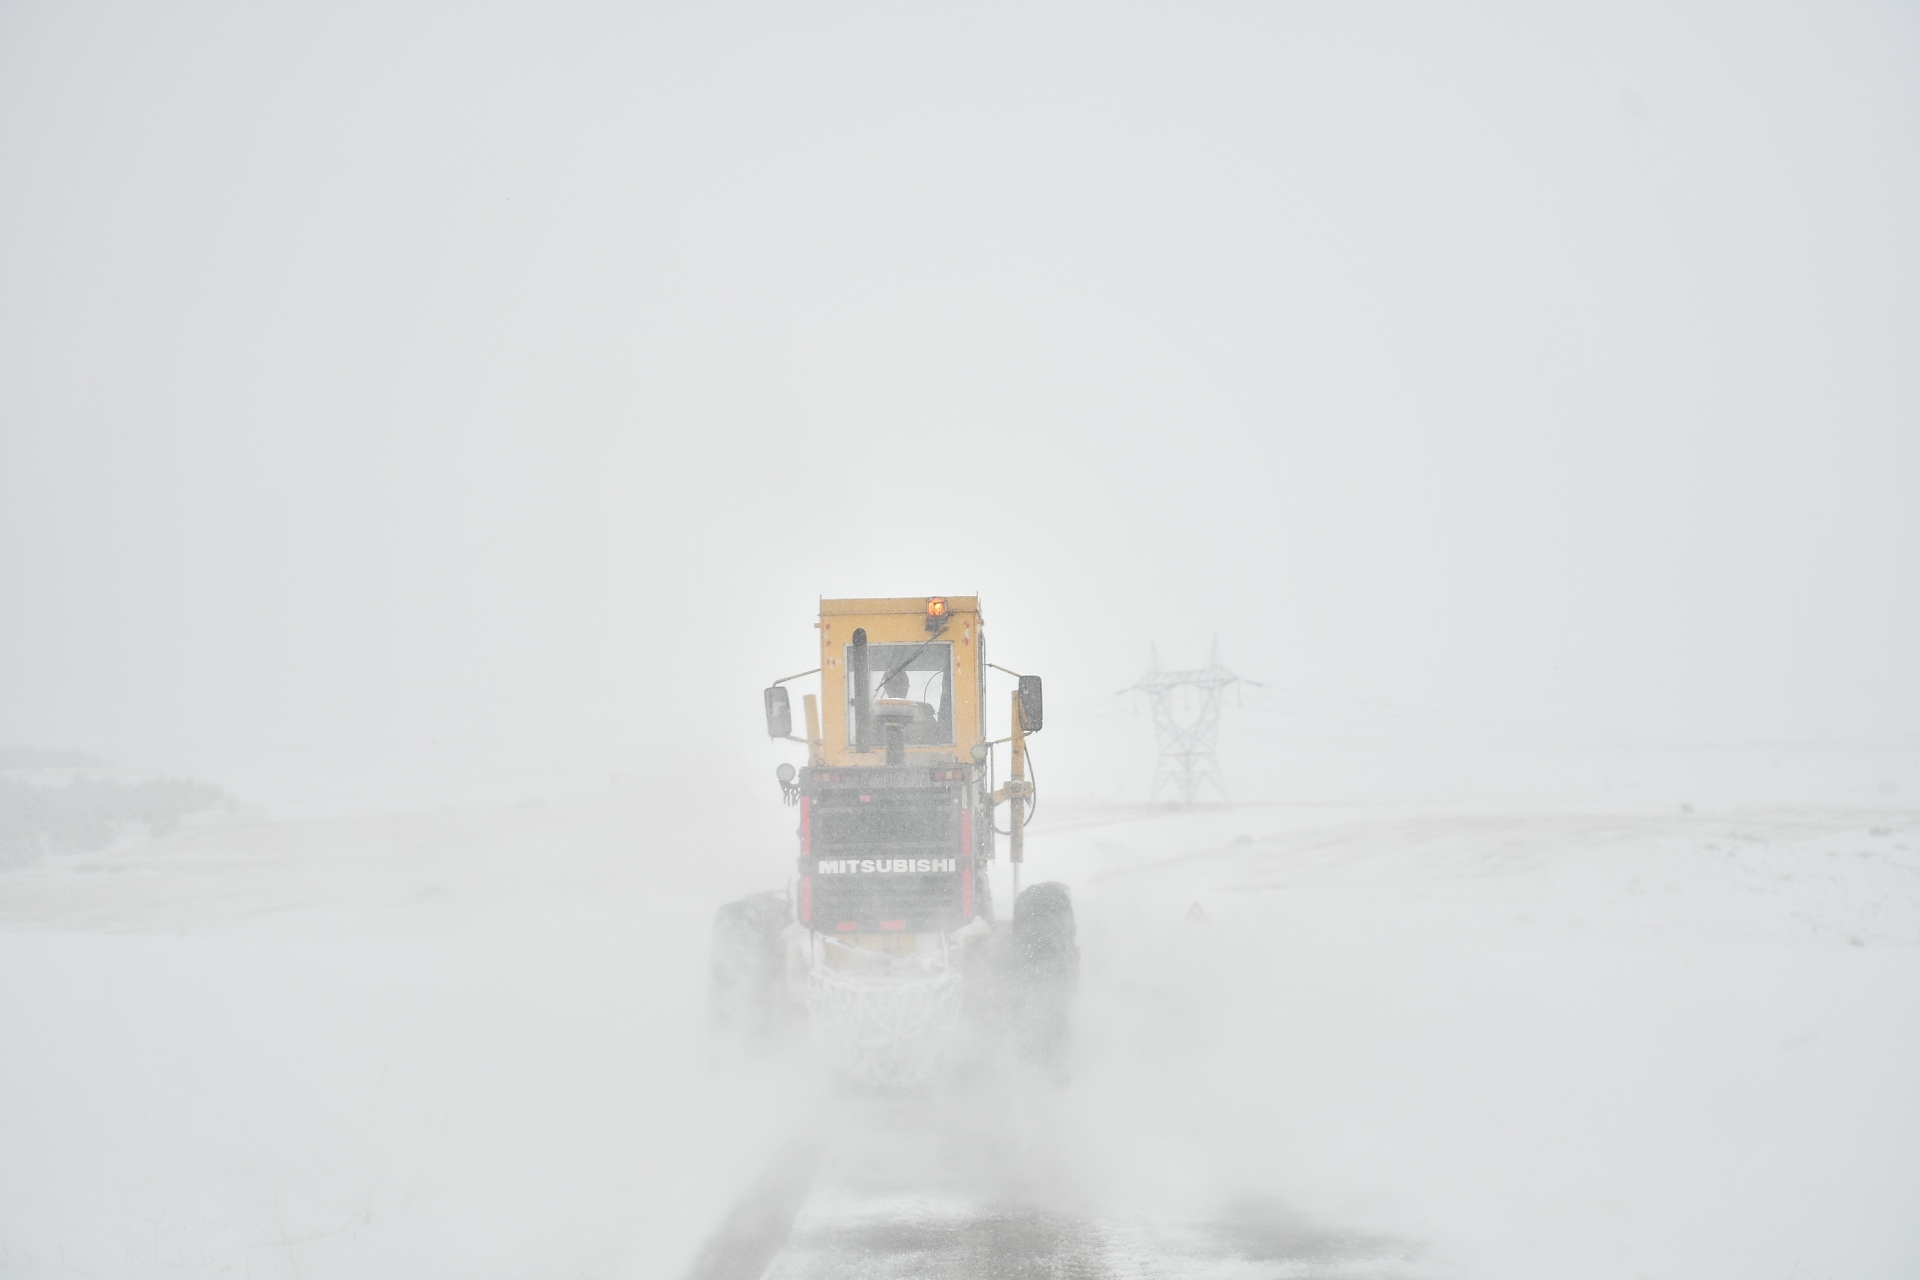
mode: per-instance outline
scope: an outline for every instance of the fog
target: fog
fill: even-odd
[[[1917,1040],[1920,654],[1920,17],[1910,5],[1014,8],[314,5],[287,8],[0,5],[0,782],[0,1274],[677,1275],[809,1115],[840,1135],[768,1276],[964,1274],[872,1234],[1042,1214],[1022,1275],[1913,1275]],[[979,594],[994,661],[1047,678],[1032,874],[1074,886],[1085,962],[1070,1083],[1008,1085],[977,1148],[953,1155],[957,1110],[833,1112],[791,1062],[715,1075],[702,1036],[707,925],[727,896],[781,887],[795,851],[757,690],[815,662],[818,598]],[[1222,794],[1195,812],[1164,809],[1141,673],[1206,665],[1215,646],[1239,683],[1221,711]],[[75,778],[101,796],[86,828],[41,828],[36,805]],[[1247,1213],[1290,1240],[1347,1240],[1311,1258],[1248,1242]]]

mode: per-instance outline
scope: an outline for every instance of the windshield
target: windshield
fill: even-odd
[[[901,725],[907,746],[951,745],[953,741],[953,709],[951,693],[952,643],[942,641],[905,644],[876,643],[867,645],[867,683],[873,710],[871,741],[857,741],[859,718],[854,709],[860,694],[850,645],[847,664],[849,742],[855,750],[884,749],[886,725]]]

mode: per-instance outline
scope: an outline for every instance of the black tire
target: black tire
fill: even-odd
[[[1047,882],[1028,887],[1016,898],[1003,982],[1014,1046],[1023,1059],[1058,1069],[1063,1067],[1070,1030],[1070,1009],[1078,985],[1080,960],[1072,901],[1066,884]]]
[[[715,914],[711,936],[709,978],[709,1023],[715,1039],[750,1049],[767,1048],[785,1038],[794,1021],[786,989],[782,933],[790,919],[785,893],[760,893],[725,904]]]

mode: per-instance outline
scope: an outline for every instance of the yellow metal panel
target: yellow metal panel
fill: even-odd
[[[1020,692],[1016,689],[1012,691],[1010,716],[1011,732],[1011,772],[1010,783],[1024,783],[1026,772],[1025,740]],[[1010,862],[1017,865],[1023,861],[1024,797],[1016,793],[1009,802]]]
[[[822,763],[820,726],[817,699],[814,694],[806,694],[803,701],[810,765]]]

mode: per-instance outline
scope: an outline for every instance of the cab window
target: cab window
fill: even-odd
[[[860,695],[850,645],[847,652],[848,704],[846,721],[854,750],[884,749],[886,726],[901,725],[907,746],[936,746],[953,744],[952,643],[943,641],[905,644],[875,643],[867,645],[867,691],[872,698],[871,741],[858,741],[856,706]]]

